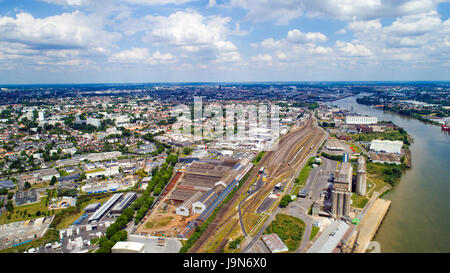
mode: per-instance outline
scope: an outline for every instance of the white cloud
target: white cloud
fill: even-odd
[[[321,33],[317,32],[312,32],[304,33],[297,29],[294,29],[289,31],[287,36],[287,40],[292,43],[306,43],[311,42],[315,43],[320,42],[325,42],[327,39],[325,35]]]
[[[257,62],[271,62],[272,60],[272,56],[268,54],[260,54],[256,56],[252,56],[251,59],[252,61]]]
[[[84,67],[95,64],[95,59],[104,58],[114,47],[115,42],[121,38],[121,34],[104,30],[104,22],[102,18],[94,15],[87,15],[79,11],[41,18],[35,18],[30,13],[22,12],[17,14],[13,17],[8,16],[0,17],[0,54],[2,60],[14,60],[5,64],[12,67],[25,67],[33,69],[40,69],[44,66],[77,66]]]
[[[174,46],[187,47],[213,47],[216,42],[224,42],[228,33],[227,23],[232,19],[228,17],[219,17],[215,16],[208,19],[196,12],[190,11],[185,12],[180,11],[167,16],[169,17],[159,16],[147,16],[146,18],[150,25],[151,31],[146,32],[144,39],[151,42],[158,43],[166,43]]]
[[[390,17],[394,17],[424,13],[435,9],[438,3],[443,2],[450,2],[447,0],[348,0],[252,0],[231,0],[229,6],[241,8],[248,11],[246,18],[257,22],[269,20],[275,20],[277,24],[286,24],[291,20],[302,16],[315,17],[323,17],[328,18],[330,17],[342,20],[367,20]]]
[[[110,62],[127,63],[135,63],[150,64],[171,63],[176,61],[175,57],[169,53],[165,54],[161,54],[158,50],[151,55],[148,48],[132,48],[132,49],[119,52],[111,56],[109,59]]]
[[[194,59],[205,61],[216,59],[215,61],[237,61],[241,59],[237,48],[228,38],[231,32],[228,27],[228,25],[232,18],[216,16],[205,17],[194,11],[188,10],[186,11],[179,11],[168,16],[146,16],[145,20],[148,31],[146,31],[142,39],[146,42],[175,49],[180,49],[185,52],[189,53],[196,54]],[[234,52],[232,53],[224,53],[226,52]]]
[[[73,12],[44,18],[34,18],[33,15],[24,12],[17,14],[15,18],[11,17],[0,17],[0,41],[12,42],[26,45],[31,48],[40,49],[61,49],[97,47],[107,47],[120,38],[121,34],[108,32],[103,30],[103,25],[94,18],[86,15],[78,10]]]
[[[283,52],[281,51],[277,51],[276,53],[276,57],[280,60],[285,60],[287,59],[287,55]]]
[[[351,56],[364,57],[373,55],[372,51],[364,46],[363,45],[355,44],[347,42],[336,41],[336,46],[338,50],[339,51],[345,56]]]
[[[402,17],[393,22],[391,26],[387,27],[385,30],[390,33],[397,36],[409,36],[422,35],[434,30],[440,27],[442,22],[437,12],[432,10],[431,12],[423,14]]]
[[[189,2],[196,1],[198,0],[107,0],[110,2],[116,2],[116,4],[124,3],[128,4],[141,5],[146,5],[150,6],[155,5],[160,5],[173,4],[178,5],[183,4]],[[85,6],[93,4],[97,1],[97,2],[100,0],[40,0],[49,3],[58,5],[75,6]]]
[[[260,43],[261,48],[267,51],[276,50],[276,52],[272,52],[277,59],[272,59],[271,55],[267,54],[262,54],[252,57],[251,60],[256,63],[259,63],[263,61],[268,62],[272,65],[277,66],[283,66],[287,64],[298,64],[300,63],[305,64],[306,61],[310,62],[315,59],[320,62],[323,58],[320,56],[330,55],[333,51],[330,47],[316,46],[316,43],[322,43],[328,40],[324,34],[317,32],[307,32],[305,33],[297,29],[293,29],[288,32],[285,38],[279,40],[275,40],[272,38],[267,38]]]
[[[352,32],[356,38],[353,43],[361,45],[373,52],[377,59],[387,61],[391,60],[408,61],[427,61],[439,62],[448,57],[449,48],[445,42],[448,38],[450,34],[450,19],[442,21],[436,10],[424,13],[405,16],[397,18],[392,24],[383,27],[379,20],[361,21],[356,21],[349,23],[346,29]],[[351,51],[352,47],[347,47],[348,51]]]
[[[310,32],[304,33],[297,29],[292,30],[288,31],[286,38],[279,40],[275,40],[272,38],[267,38],[261,42],[261,47],[271,49],[284,47],[290,44],[292,45],[299,44],[304,44],[311,43],[309,44],[322,43],[328,39],[325,35],[319,32]]]
[[[268,49],[275,48],[279,48],[283,45],[282,41],[277,41],[272,38],[268,38],[261,42],[261,46],[265,48],[270,48]]]
[[[360,32],[364,33],[376,31],[380,30],[382,27],[382,26],[379,19],[375,19],[377,20],[361,21],[354,21],[348,24],[347,29],[353,32]]]

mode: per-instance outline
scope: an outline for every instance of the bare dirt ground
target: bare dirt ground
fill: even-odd
[[[163,211],[160,206],[154,210],[144,223],[136,230],[136,234],[143,234],[153,235],[164,234],[165,236],[176,237],[182,229],[186,226],[188,222],[198,217],[198,214],[187,217],[175,214],[175,205],[167,205],[166,209]]]

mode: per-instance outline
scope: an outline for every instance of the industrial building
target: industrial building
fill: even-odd
[[[228,186],[225,182],[221,181],[222,177],[239,161],[233,160],[205,160],[201,161],[196,161],[191,164],[185,174],[181,179],[176,188],[172,193],[170,197],[170,202],[178,206],[181,205],[190,199],[198,192],[206,193],[220,184],[224,187]]]
[[[376,124],[377,122],[377,117],[359,116],[346,116],[346,124]]]
[[[403,142],[401,141],[380,140],[378,140],[378,139],[376,140],[372,140],[370,146],[370,150],[377,152],[393,153],[400,154],[403,146]]]
[[[112,213],[120,213],[134,201],[137,197],[136,193],[134,192],[128,192],[111,210]]]
[[[88,204],[90,205],[86,206],[84,210],[89,213],[96,211],[101,205],[101,203],[99,202],[95,202],[97,203]]]
[[[111,248],[112,253],[145,253],[145,248],[143,243],[119,241]]]
[[[369,155],[369,159],[374,163],[379,163],[384,164],[384,163],[400,165],[401,163],[401,154],[385,153],[380,153],[370,152]]]
[[[272,253],[274,253],[287,252],[289,249],[279,237],[277,234],[273,233],[271,234],[267,234],[262,236],[261,238],[262,240]]]
[[[333,253],[350,227],[348,224],[343,221],[333,221],[327,228],[312,245],[305,253]]]
[[[217,207],[239,183],[239,182],[250,170],[254,166],[250,162],[245,169],[242,164],[238,168],[233,168],[237,175],[226,187],[226,188],[220,191],[215,190],[220,190],[223,186],[219,186],[213,191],[217,194],[210,193],[206,193],[198,202],[193,203],[193,207],[194,213],[201,210],[202,211],[200,215],[196,220],[190,221],[186,227],[180,232],[179,236],[186,239],[199,223],[206,221],[208,218]],[[196,208],[199,202],[206,206],[199,206],[199,208]]]
[[[14,189],[16,185],[10,180],[2,180],[4,181],[0,181],[0,189],[5,188],[10,189]]]
[[[123,193],[117,193],[119,194],[115,194],[100,207],[88,220],[88,223],[95,222],[99,221],[114,204],[122,197]]]
[[[341,143],[338,139],[328,139],[327,143],[326,144],[325,148],[329,150],[342,151],[344,148]]]
[[[213,190],[215,189],[212,189],[206,193],[197,201],[192,204],[192,210],[195,215],[195,213],[199,214],[203,213],[206,209],[215,199],[218,196],[216,191]]]
[[[340,169],[336,174],[331,194],[331,212],[338,220],[343,216],[348,216],[350,211],[351,190],[352,182],[352,174],[353,168],[351,163],[347,162],[342,162]]]
[[[35,189],[33,189],[26,191],[16,192],[15,197],[15,202],[16,206],[22,205],[24,204],[33,203],[38,201],[36,191]]]
[[[366,170],[366,162],[364,157],[362,156],[361,155],[358,159],[358,163],[356,181],[356,193],[361,196],[364,196],[366,193],[366,181],[367,177]]]
[[[190,215],[190,210],[192,206],[192,204],[201,198],[202,194],[202,192],[198,191],[190,198],[180,206],[176,208],[176,214],[179,215],[186,216],[186,217]]]

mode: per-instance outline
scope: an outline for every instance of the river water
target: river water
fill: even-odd
[[[403,174],[399,183],[387,194],[383,198],[391,200],[391,207],[374,239],[380,243],[382,252],[417,252],[421,253],[450,252],[450,136],[448,132],[442,131],[440,127],[426,124],[415,119],[376,109],[356,103],[356,97],[350,97],[330,103],[349,110],[353,107],[354,112],[365,115],[375,116],[380,120],[390,121],[406,130],[415,141],[410,147],[412,155],[412,167]]]

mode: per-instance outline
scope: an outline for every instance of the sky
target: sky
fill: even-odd
[[[0,84],[59,83],[206,82],[300,81],[417,81],[450,80],[450,0],[188,0],[0,0]]]

